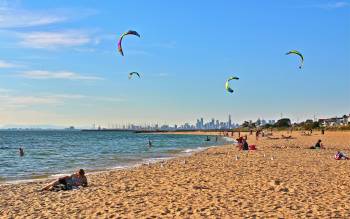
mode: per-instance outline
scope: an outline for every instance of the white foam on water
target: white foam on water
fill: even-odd
[[[204,148],[206,147],[196,147],[198,148],[190,149],[186,149],[181,152],[188,153],[192,153],[202,151],[206,149],[206,148],[210,148],[208,147]]]
[[[238,142],[234,139],[229,137],[223,137],[221,138],[228,142],[232,142],[234,143]]]
[[[144,159],[142,163],[142,164],[146,164],[155,163],[168,160],[176,157],[163,157],[161,158],[152,158]]]

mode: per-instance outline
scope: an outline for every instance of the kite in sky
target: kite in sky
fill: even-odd
[[[134,35],[140,37],[140,36],[136,31],[130,30],[122,34],[119,40],[118,45],[118,50],[121,55],[124,56],[123,50],[122,47],[122,41],[124,37],[125,36],[130,35]]]

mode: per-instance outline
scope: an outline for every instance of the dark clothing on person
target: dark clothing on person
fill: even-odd
[[[245,150],[249,150],[249,146],[247,142],[245,141],[243,144],[243,148],[241,149]]]
[[[59,181],[59,185],[60,184],[67,186],[67,183],[66,178],[59,178],[58,183]]]
[[[24,156],[24,152],[23,148],[19,148],[19,153],[21,157]]]
[[[316,142],[315,146],[310,147],[310,149],[321,149],[322,147],[321,141],[322,142],[320,139],[318,142],[317,140],[317,144]]]
[[[321,147],[321,143],[319,142],[317,142],[314,147],[318,149],[322,148]]]

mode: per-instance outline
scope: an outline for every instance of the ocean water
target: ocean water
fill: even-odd
[[[169,158],[203,149],[215,145],[221,145],[227,143],[228,139],[219,137],[217,143],[214,136],[210,136],[211,141],[205,141],[206,136],[192,135],[145,134],[139,134],[131,132],[101,132],[95,131],[91,132],[77,131],[0,131],[0,183],[14,181],[29,180],[52,177],[57,175],[70,173],[80,168],[86,169],[88,172],[119,168],[124,168],[140,164]],[[19,156],[19,147],[24,148],[25,155],[22,157]],[[148,142],[149,138],[152,142],[152,147],[148,148]]]

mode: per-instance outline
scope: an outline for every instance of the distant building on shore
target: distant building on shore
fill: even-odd
[[[350,114],[346,115],[341,116],[343,117],[334,117],[326,119],[319,119],[318,121],[320,126],[323,127],[329,127],[344,126],[349,125],[349,120]]]

